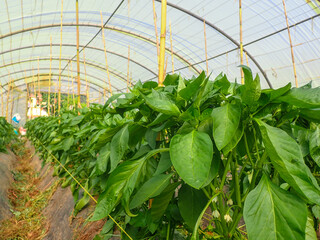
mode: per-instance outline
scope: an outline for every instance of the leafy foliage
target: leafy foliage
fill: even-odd
[[[14,129],[12,125],[8,123],[4,117],[0,117],[0,152],[7,152],[6,146],[12,141],[17,139],[17,137],[15,133],[14,134]]]
[[[117,94],[108,99],[104,106],[96,105],[78,110],[80,114],[68,110],[58,117],[37,118],[27,123],[28,135],[46,162],[52,162],[54,155],[93,195],[100,196],[91,221],[102,219],[111,214],[134,239],[172,239],[180,237],[190,239],[243,239],[242,229],[237,226],[243,216],[247,225],[249,239],[301,239],[314,236],[312,221],[316,227],[319,220],[311,214],[308,218],[307,208],[312,208],[315,216],[320,205],[319,170],[319,152],[320,88],[291,88],[291,84],[279,89],[261,89],[259,75],[254,78],[250,68],[243,66],[245,84],[230,83],[225,75],[221,74],[212,82],[202,72],[198,77],[187,80],[178,75],[167,75],[162,88],[153,82],[137,83],[129,93]],[[75,201],[75,211],[80,211],[88,202],[88,196],[81,193],[80,187],[71,181],[68,174],[57,164],[54,173],[65,180],[64,186],[70,185]],[[112,231],[113,225],[108,221],[100,237]],[[199,232],[200,220],[205,216],[207,220],[206,228]],[[208,215],[209,208],[213,213]]]

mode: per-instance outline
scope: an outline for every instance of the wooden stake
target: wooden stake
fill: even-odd
[[[155,33],[156,39],[157,55],[157,62],[159,62],[159,57],[160,53],[159,42],[158,34],[157,25],[157,17],[155,7],[155,0],[153,0],[153,17],[154,21]]]
[[[79,48],[79,7],[78,0],[76,0],[76,20],[77,28],[76,26],[77,36],[77,87],[78,93],[77,91],[78,97],[78,108],[81,108],[81,98],[80,93],[81,89],[80,82],[80,71]],[[77,113],[80,115],[80,112]]]
[[[71,82],[72,88],[72,93],[73,105],[73,109],[75,109],[75,104],[76,106],[75,99],[74,84],[73,70],[72,65],[72,61],[70,61],[70,68],[71,74],[72,84]]]
[[[130,60],[130,45],[128,45],[128,56],[127,71],[127,90],[125,91],[129,92],[129,88],[130,78],[129,74],[130,74],[129,70]]]
[[[209,75],[208,62],[207,47],[206,31],[206,24],[204,19],[204,35],[205,49],[206,64],[206,67],[207,75]]]
[[[70,104],[70,92],[69,94],[70,90],[70,60],[68,63],[68,88],[67,92],[68,90],[67,95],[67,107],[69,110]]]
[[[40,74],[39,70],[40,72],[39,67],[39,62],[40,64],[39,55],[38,58],[38,65],[37,78],[38,82],[37,80],[38,84],[38,95],[39,103],[40,115],[41,117],[42,101],[40,95],[41,94],[40,91],[40,75],[38,74]]]
[[[161,26],[160,45],[159,66],[159,79],[158,84],[159,86],[163,86],[164,76],[164,69],[165,53],[165,49],[166,31],[166,22],[167,4],[167,0],[162,0],[161,5]]]
[[[246,59],[247,66],[249,67],[249,63],[248,56],[246,51],[244,51]]]
[[[240,60],[242,66],[243,64],[243,43],[242,26],[242,7],[241,0],[239,0],[239,15],[240,31]],[[240,69],[241,75],[241,84],[244,84],[244,74],[242,70],[243,69]]]
[[[170,42],[171,54],[172,68],[172,74],[174,74],[174,63],[173,50],[173,46],[172,35],[171,20],[169,22],[170,38]]]
[[[89,107],[89,90],[87,78],[86,67],[85,52],[85,48],[83,48],[83,56],[84,70],[85,74],[86,88],[86,106]]]
[[[1,95],[1,116],[4,116],[4,101],[3,96],[4,98],[3,94],[4,96],[3,91],[4,90],[1,84],[1,83],[0,81],[0,85],[1,89],[0,87],[1,91],[0,93]]]
[[[289,25],[288,20],[286,9],[285,1],[283,0],[282,0],[284,9],[284,11],[286,22],[288,33],[290,45],[291,51],[291,55],[292,59],[293,67],[295,82],[296,87],[298,87],[298,83],[296,69],[294,55],[292,42],[291,37]]]
[[[50,117],[50,103],[51,99],[49,98],[51,98],[50,93],[51,95],[51,82],[52,66],[52,36],[50,36],[50,63],[49,78],[48,96],[48,101],[47,99],[48,103],[47,102],[48,110],[48,114]]]
[[[107,77],[108,77],[109,89],[110,94],[112,97],[112,90],[110,78],[109,71],[107,56],[106,48],[106,44],[104,30],[104,26],[102,13],[100,10],[101,20],[102,36],[104,48],[105,59],[106,63]],[[106,100],[106,93],[104,93],[104,103]],[[106,89],[105,90],[106,92]]]
[[[58,95],[58,114],[60,114],[61,104],[61,63],[62,47],[62,36],[63,20],[63,0],[61,0],[61,17],[60,34],[60,45],[59,62],[59,78]]]
[[[8,113],[9,109],[8,110],[9,106],[9,101],[11,90],[11,78],[10,78],[8,86],[7,96],[6,109],[6,116],[7,122],[9,120],[8,117],[9,117]]]

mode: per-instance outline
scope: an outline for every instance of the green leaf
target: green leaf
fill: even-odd
[[[315,88],[311,89],[305,88],[293,88],[285,95],[278,98],[279,101],[282,101],[298,107],[305,108],[319,108],[320,106],[320,88]]]
[[[62,143],[62,148],[64,151],[68,151],[70,149],[74,142],[74,138],[71,136],[69,137],[67,137]]]
[[[318,166],[320,166],[320,130],[318,126],[316,129],[311,135],[309,139],[309,146],[310,154],[311,156]]]
[[[148,81],[143,83],[143,88],[152,89],[158,87],[158,83],[153,81]]]
[[[165,86],[172,85],[176,85],[178,80],[179,76],[178,74],[167,74],[163,83]]]
[[[271,182],[268,177],[264,175],[255,189],[248,194],[244,204],[244,218],[248,232],[249,240],[283,240],[287,239],[294,240],[305,240],[305,232],[307,220],[307,207],[303,200],[294,195],[282,189]]]
[[[312,216],[309,215],[307,218],[307,222],[305,232],[305,240],[317,240],[317,235],[314,228],[314,222]]]
[[[113,136],[111,143],[111,154],[110,152],[111,167],[110,172],[111,172],[115,169],[119,162],[122,158],[125,152],[128,148],[129,136],[128,125],[125,125],[120,131]]]
[[[99,154],[98,158],[97,156],[97,161],[96,165],[97,173],[100,175],[106,172],[108,164],[110,157],[110,145],[109,143],[104,146],[104,147],[100,149]]]
[[[115,206],[119,203],[121,198],[122,198],[124,189],[133,177],[135,180],[140,171],[145,161],[145,157],[137,160],[131,161],[127,161],[121,164],[113,171],[108,179],[106,189],[103,193],[99,196],[97,205],[95,209],[93,217],[92,216],[91,221],[96,221],[104,218],[109,215]]]
[[[167,97],[164,93],[156,91],[157,90],[152,89],[152,94],[147,96],[145,96],[142,94],[141,94],[145,100],[147,105],[154,110],[167,115],[179,116],[180,114],[179,108]]]
[[[235,133],[235,134],[229,143],[222,149],[223,153],[225,156],[231,151],[235,148],[241,139],[244,133],[244,129],[242,125],[242,123],[240,127],[240,124]]]
[[[199,88],[201,84],[204,80],[206,76],[204,71],[202,71],[202,72],[196,79],[189,83],[186,87],[179,91],[179,95],[184,99],[188,101],[189,100],[194,97],[199,89]]]
[[[281,177],[288,183],[302,196],[306,199],[313,203],[320,204],[320,189],[315,178],[313,176],[310,170],[304,162],[300,147],[299,146],[294,139],[289,136],[286,132],[278,128],[272,127],[265,123],[260,120],[255,119],[259,126],[262,136],[263,142],[265,146],[267,153],[270,158],[273,165],[279,173]]]
[[[183,185],[181,189],[179,191],[179,197],[178,204],[181,215],[184,220],[188,226],[192,229],[195,227],[197,220],[203,209],[205,207],[208,200],[204,194],[202,190],[197,190],[187,185]]]
[[[256,103],[260,97],[261,93],[260,79],[258,75],[257,74],[254,80],[253,79],[253,78],[251,70],[249,67],[242,65],[241,65],[244,75],[245,86],[244,84],[243,86],[243,90],[241,94],[241,98],[244,103],[250,106],[256,104]]]
[[[268,89],[261,91],[268,96],[269,100],[270,101],[271,101],[283,95],[288,92],[291,88],[291,83],[288,83],[288,84],[281,88],[275,90],[273,89]]]
[[[168,185],[173,174],[172,173],[170,174],[163,174],[157,175],[153,177],[143,184],[136,194],[135,195],[130,203],[130,210],[139,206],[149,199],[158,196]]]
[[[168,168],[172,166],[171,159],[170,161],[170,156],[169,152],[165,152],[161,153],[161,155],[159,163],[155,173],[153,174],[156,175],[160,174],[162,173],[169,169]]]
[[[171,139],[170,146],[170,157],[173,165],[180,176],[186,183],[195,188],[199,189],[206,181],[208,177],[211,165],[213,153],[213,145],[211,140],[208,134],[194,130],[186,135],[181,135],[177,134]]]
[[[70,126],[74,126],[78,124],[83,120],[85,116],[83,115],[78,115],[80,116],[75,116],[77,117],[72,118],[72,122],[71,122]]]
[[[221,89],[221,92],[226,95],[228,94],[228,91],[231,84],[230,83],[225,74],[220,73],[216,78],[213,83],[214,88],[218,88]]]
[[[223,148],[231,141],[235,134],[239,125],[241,113],[241,108],[236,104],[228,103],[222,107],[214,108],[212,112],[213,124],[213,137],[217,147],[220,151]]]
[[[166,187],[166,189],[158,196],[154,198],[151,209],[151,215],[152,219],[154,222],[158,222],[161,218],[165,212],[172,197],[178,185],[180,185],[180,182],[175,182]]]
[[[317,109],[300,109],[300,115],[308,120],[310,120],[315,122],[320,123],[320,108],[315,108]]]

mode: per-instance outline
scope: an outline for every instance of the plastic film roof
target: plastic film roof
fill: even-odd
[[[77,73],[76,54],[76,0],[57,0],[1,0],[0,17],[0,79],[3,93],[8,90],[8,83],[11,79],[16,87],[25,92],[26,85],[39,78],[42,91],[47,91],[51,61],[52,92],[57,91],[57,80],[61,74],[62,92],[77,91],[75,77]],[[79,0],[80,62],[81,93],[85,94],[87,78],[90,90],[90,98],[96,98],[108,85],[107,71],[101,27],[101,20],[105,26],[104,31],[109,72],[113,92],[126,92],[128,75],[133,84],[139,81],[157,80],[158,74],[157,52],[152,0],[95,0],[89,1]],[[226,73],[230,81],[240,80],[240,52],[239,1],[211,0],[168,0],[167,7],[166,72],[171,73],[173,64],[175,72],[179,72],[183,77],[190,77],[206,69],[204,31],[204,18],[206,22],[207,51],[209,70],[214,77],[221,72]],[[275,89],[290,82],[294,85],[293,65],[287,27],[282,0],[263,1],[245,0],[242,4],[243,32],[243,41],[245,53],[245,64],[250,66],[254,73],[259,73],[263,88],[268,87],[267,79]],[[320,83],[320,2],[316,0],[286,0],[286,8],[294,53],[298,84],[303,85],[312,80],[316,87]],[[155,0],[155,7],[157,18],[157,31],[160,36],[161,0]],[[172,54],[171,49],[169,22],[172,30]],[[61,21],[61,8],[62,10],[62,41],[60,41]],[[130,55],[128,72],[128,52]],[[52,46],[50,49],[50,38],[52,38]]]

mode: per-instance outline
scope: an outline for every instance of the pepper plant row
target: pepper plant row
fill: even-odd
[[[0,117],[0,152],[7,152],[7,145],[12,141],[16,139],[16,134],[14,133],[14,129],[12,125],[8,123],[4,117]]]
[[[155,82],[137,83],[129,93],[112,95],[104,105],[94,105],[89,108],[80,109],[80,115],[74,112],[65,112],[59,117],[38,118],[27,123],[28,135],[46,162],[53,162],[52,153],[74,175],[91,194],[99,196],[91,221],[103,219],[110,215],[118,221],[133,239],[230,239],[288,239],[316,239],[314,226],[318,223],[320,199],[319,175],[320,157],[320,129],[320,90],[309,85],[292,89],[290,84],[276,90],[270,89],[261,90],[259,76],[254,77],[248,67],[242,66],[246,84],[230,83],[225,75],[221,74],[212,82],[202,72],[198,77],[187,80],[178,75],[167,75],[162,88]],[[70,186],[75,202],[75,212],[80,211],[91,200],[62,168],[56,163],[54,174],[65,179],[62,187]],[[97,239],[106,239],[113,230],[113,222],[109,219]],[[245,227],[239,225],[243,218]],[[122,234],[123,240],[128,238]]]

